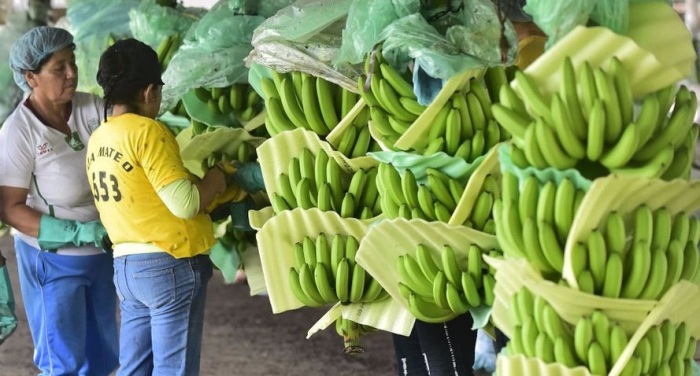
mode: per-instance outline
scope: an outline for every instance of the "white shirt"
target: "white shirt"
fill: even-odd
[[[28,189],[27,205],[44,214],[49,214],[61,219],[69,219],[84,222],[99,219],[87,178],[85,161],[88,140],[93,130],[99,126],[104,107],[101,99],[95,95],[77,92],[72,99],[72,111],[67,123],[72,133],[77,134],[84,147],[80,150],[75,150],[69,145],[65,134],[45,125],[23,102],[10,115],[0,130],[0,185]],[[102,253],[101,249],[91,246],[69,247],[58,250],[59,254],[85,255]],[[17,231],[16,236],[34,247],[39,248],[36,238]]]

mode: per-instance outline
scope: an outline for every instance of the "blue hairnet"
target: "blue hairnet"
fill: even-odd
[[[73,37],[68,31],[58,28],[46,26],[41,26],[32,29],[20,37],[12,46],[10,52],[10,69],[12,70],[15,83],[24,91],[28,92],[32,90],[24,76],[24,71],[34,71],[52,54],[61,50],[73,44]]]

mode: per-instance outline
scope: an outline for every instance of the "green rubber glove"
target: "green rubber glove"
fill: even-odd
[[[73,220],[60,219],[47,215],[42,215],[39,230],[38,243],[42,250],[54,250],[68,246],[83,246],[91,244],[101,248],[105,251],[110,252],[112,244],[105,229],[100,221],[81,222]]]
[[[252,162],[248,163],[236,163],[235,166],[237,170],[231,176],[226,183],[232,183],[238,185],[245,191],[249,193],[254,193],[265,189],[265,186],[260,166],[257,162]]]
[[[0,269],[0,344],[14,332],[17,326],[17,319],[15,315],[15,302],[10,279],[6,266],[2,266]]]

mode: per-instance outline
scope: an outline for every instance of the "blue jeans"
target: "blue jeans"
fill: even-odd
[[[466,313],[444,323],[431,324],[417,320],[409,337],[395,334],[392,335],[396,354],[398,375],[417,376],[460,376],[473,374],[472,367],[474,363],[477,331],[472,329],[473,322],[470,314]]]
[[[177,259],[166,253],[153,253],[122,256],[114,259],[114,282],[120,302],[121,314],[120,347],[120,367],[116,375],[123,376],[190,376],[199,374],[200,357],[207,285],[212,275],[212,266],[208,255],[201,255],[190,258]]]
[[[34,361],[41,375],[59,375],[104,376],[110,374],[118,365],[117,301],[114,287],[111,280],[113,272],[111,255],[70,256],[44,252],[27,244],[16,237],[15,242],[21,291],[34,346]]]

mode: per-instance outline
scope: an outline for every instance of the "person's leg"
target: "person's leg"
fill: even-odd
[[[422,350],[415,324],[409,336],[405,336],[396,334],[392,334],[393,341],[397,365],[396,364],[398,376],[429,376],[425,360],[425,356]]]
[[[209,257],[205,255],[187,259],[176,259],[167,254],[129,255],[131,270],[129,284],[130,289],[138,300],[149,309],[151,318],[151,329],[153,364],[152,376],[189,376],[198,374],[207,284],[213,274]]]
[[[18,259],[21,288],[28,320],[35,347],[34,360],[41,373],[48,375],[78,374],[85,361],[86,337],[86,324],[85,293],[88,282],[84,275],[80,256],[65,256],[43,252],[16,238],[15,243]]]
[[[149,308],[139,301],[131,290],[131,285],[134,271],[129,258],[134,256],[122,256],[114,259],[114,283],[120,304],[120,317],[121,323],[119,334],[119,360],[120,366],[117,372],[117,376],[151,376],[153,369],[153,355],[152,350],[150,316]]]
[[[428,368],[430,376],[463,375],[471,375],[475,357],[475,348],[477,331],[472,329],[473,321],[470,314],[467,313],[445,323],[434,324],[416,321],[416,327],[421,346],[426,358]]]
[[[205,255],[189,259],[192,274],[195,279],[195,283],[192,298],[189,315],[188,336],[185,375],[199,375],[202,342],[204,319],[204,314],[208,284],[213,274],[213,269],[211,261],[209,257]]]
[[[113,259],[111,254],[84,256],[85,263],[89,263],[88,276],[90,283],[86,291],[87,318],[87,335],[86,362],[81,371],[81,375],[108,375],[115,370],[119,362],[118,355],[119,345],[116,314],[116,306],[117,298],[113,281]]]

